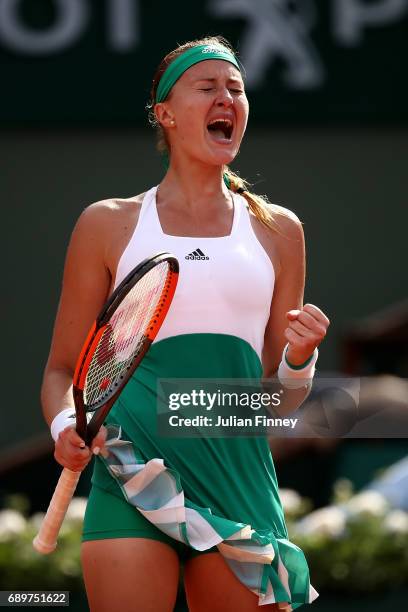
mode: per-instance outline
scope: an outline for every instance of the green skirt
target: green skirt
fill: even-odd
[[[157,384],[159,379],[209,379],[236,378],[259,379],[263,372],[258,356],[246,342],[233,336],[214,334],[194,334],[174,337],[154,343],[108,416],[108,458],[97,458],[92,481],[98,487],[122,496],[149,521],[169,537],[198,551],[216,547],[238,579],[259,597],[259,605],[289,601],[294,609],[305,603],[311,603],[318,595],[310,583],[308,566],[301,549],[289,541],[274,466],[266,437],[190,438],[160,437],[157,433]]]

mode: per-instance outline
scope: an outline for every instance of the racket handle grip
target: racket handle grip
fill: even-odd
[[[33,542],[34,549],[43,554],[48,554],[55,550],[57,543],[58,534],[70,503],[78,483],[81,473],[64,468],[62,472],[49,505],[47,512],[44,518],[39,531]]]

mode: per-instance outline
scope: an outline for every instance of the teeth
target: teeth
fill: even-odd
[[[232,121],[228,119],[224,119],[220,118],[221,119],[215,119],[211,121],[208,125],[212,125],[216,123],[224,123],[226,126],[231,127],[232,125]]]

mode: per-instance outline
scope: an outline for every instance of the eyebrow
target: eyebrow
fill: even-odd
[[[217,80],[216,78],[204,77],[200,78],[198,78],[193,81],[196,82],[200,82],[204,81],[211,82],[216,82]],[[242,80],[236,77],[230,77],[229,76],[228,81],[230,81],[238,83],[242,83]]]

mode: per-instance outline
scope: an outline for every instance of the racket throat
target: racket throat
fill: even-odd
[[[76,409],[76,430],[79,436],[87,443],[87,420],[85,408],[83,401],[83,395],[81,390],[75,385],[73,385],[73,391],[74,401]]]

